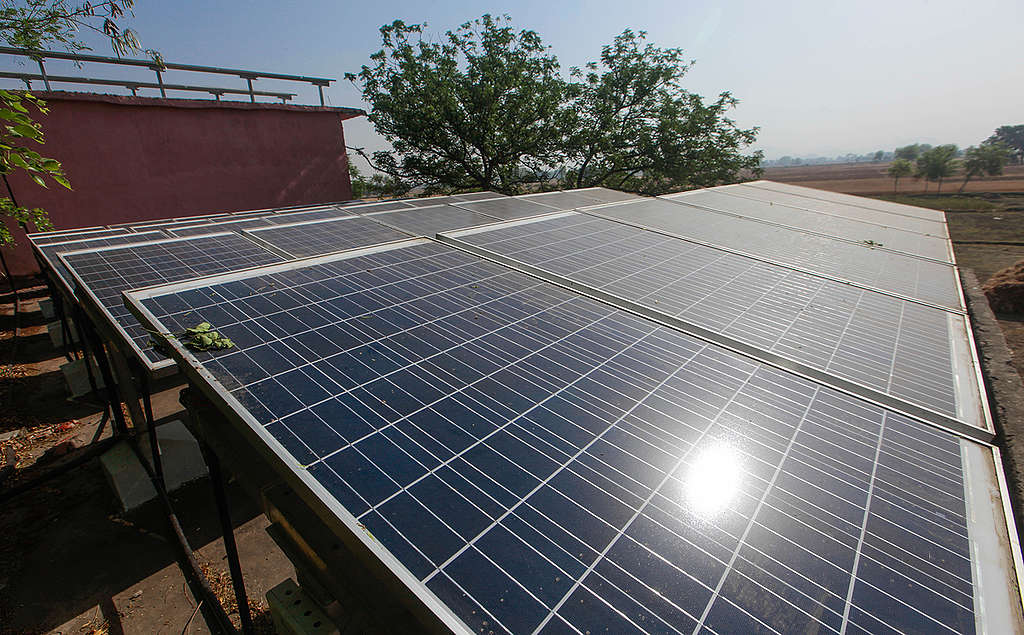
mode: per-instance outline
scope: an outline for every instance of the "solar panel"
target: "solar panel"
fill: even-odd
[[[521,200],[527,200],[551,206],[559,210],[569,210],[603,204],[601,200],[587,196],[585,192],[573,191],[558,191],[536,194],[532,194],[521,197]]]
[[[178,237],[198,236],[207,234],[231,231],[237,231],[249,228],[272,226],[273,225],[269,219],[265,217],[234,219],[233,217],[228,220],[219,221],[173,229],[168,229],[167,232],[173,236]]]
[[[50,243],[37,247],[39,253],[42,259],[55,275],[55,281],[63,287],[64,292],[73,297],[75,286],[72,278],[67,269],[57,256],[60,253],[150,241],[166,238],[165,233],[158,231],[130,233],[120,235]]]
[[[490,216],[503,220],[510,220],[558,211],[557,208],[533,202],[527,199],[507,197],[505,198],[458,203],[458,207]]]
[[[475,212],[448,205],[443,205],[432,207],[424,207],[418,209],[375,213],[365,217],[393,226],[412,235],[431,236],[439,232],[499,222],[499,219]]]
[[[617,202],[639,198],[636,194],[614,190],[602,187],[592,187],[570,191],[606,203]]]
[[[794,267],[907,297],[953,310],[962,310],[955,270],[952,266],[859,245],[711,212],[681,203],[660,199],[644,199],[598,209],[587,213],[641,225],[769,260],[774,263]]]
[[[724,190],[708,189],[681,193],[664,197],[700,207],[711,211],[731,214],[861,243],[869,240],[886,248],[922,257],[948,262],[951,258],[948,241],[944,235],[935,234],[930,235],[887,227],[852,219],[825,215],[819,212],[807,210],[734,196]],[[942,231],[945,225],[929,223],[935,225],[932,231]]]
[[[984,427],[977,385],[958,381],[952,340],[959,340],[961,348],[970,347],[962,316],[929,307],[605,219],[570,212],[448,234],[460,242],[549,271],[590,288],[599,289],[763,349],[956,418],[961,412],[970,424]],[[958,402],[958,388],[964,395]]]
[[[175,219],[130,224],[132,231],[165,230],[170,231],[190,227],[204,225],[216,220],[230,218],[229,214],[218,214],[214,215],[184,219]]]
[[[757,181],[744,184],[759,189],[788,193],[815,200],[831,201],[876,210],[886,211],[911,217],[941,221],[945,219],[943,212],[876,199],[872,199],[784,183],[768,181]]]
[[[714,190],[735,196],[767,202],[777,205],[812,211],[826,217],[836,217],[852,219],[874,224],[946,238],[946,228],[944,219],[927,219],[914,217],[852,205],[817,199],[751,186],[747,184],[737,184],[720,187]]]
[[[28,237],[32,243],[39,246],[59,242],[64,242],[72,240],[92,238],[99,238],[123,235],[131,233],[128,229],[115,228],[117,229],[104,229],[74,230],[52,233],[48,232],[29,234]]]
[[[348,216],[342,218],[308,221],[300,223],[248,230],[244,233],[249,236],[295,258],[301,258],[409,238],[407,234],[360,216]]]
[[[443,205],[464,200],[454,196],[439,196],[435,197],[427,197],[403,200],[403,202],[412,207],[426,207],[439,205]]]
[[[344,217],[352,215],[352,213],[335,206],[318,206],[307,210],[282,212],[274,215],[267,220],[273,224],[291,224],[315,220],[321,220]]]
[[[491,191],[481,191],[479,192],[475,192],[453,195],[453,197],[461,201],[474,201],[487,200],[501,198],[506,198],[506,195]]]
[[[238,234],[224,233],[191,238],[171,239],[139,244],[61,253],[58,257],[71,274],[80,293],[84,291],[115,329],[119,330],[127,343],[150,368],[167,365],[169,361],[149,345],[150,335],[125,308],[122,296],[124,291],[278,262],[283,258]]]
[[[129,304],[154,329],[170,333],[198,320],[210,321],[239,345],[228,352],[192,353],[170,340],[181,363],[210,372],[190,375],[277,454],[277,468],[294,474],[303,494],[324,501],[339,531],[350,532],[429,607],[439,599],[447,608],[437,615],[454,629],[479,632],[795,632],[907,630],[972,632],[978,624],[1019,622],[1019,599],[1004,591],[1013,566],[980,560],[971,544],[1008,534],[1004,525],[971,506],[1000,511],[974,477],[980,464],[992,468],[989,449],[566,290],[436,243],[419,240],[129,294]]]

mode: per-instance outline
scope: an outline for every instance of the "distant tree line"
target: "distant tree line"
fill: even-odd
[[[557,59],[535,31],[514,29],[509,18],[486,15],[440,35],[426,35],[423,26],[396,21],[381,28],[382,46],[356,74],[346,74],[370,105],[368,118],[392,148],[374,152],[352,147],[378,175],[358,182],[370,190],[442,192],[475,189],[514,193],[533,188],[608,186],[616,189],[653,194],[737,181],[746,176],[760,174],[761,152],[743,152],[757,138],[758,128],[740,128],[728,115],[738,102],[728,91],[708,100],[684,88],[682,80],[693,64],[679,48],[661,48],[647,42],[645,33],[626,30],[603,47],[597,60],[563,74]]]
[[[831,157],[793,157],[788,155],[775,159],[762,161],[763,167],[791,167],[805,165],[817,165],[839,163],[863,163],[872,162],[877,163],[890,161],[895,157],[892,151],[879,150],[873,153],[863,154],[850,153]]]
[[[1024,158],[1024,125],[1007,125],[999,128],[989,137],[978,145],[961,151],[955,144],[945,144],[934,147],[928,144],[913,144],[897,148],[893,152],[894,157],[886,172],[894,180],[894,191],[898,191],[899,179],[909,177],[924,179],[926,193],[929,181],[937,184],[936,192],[940,194],[943,181],[959,173],[964,177],[958,191],[962,192],[971,179],[1002,175],[1004,166],[1010,161],[1021,163]]]

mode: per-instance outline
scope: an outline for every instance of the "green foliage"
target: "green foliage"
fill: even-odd
[[[910,161],[915,161],[924,153],[932,149],[932,146],[928,144],[912,144],[902,147],[896,148],[894,152],[895,158],[904,159]]]
[[[957,146],[953,144],[945,144],[930,149],[922,153],[917,159],[915,176],[924,178],[928,181],[936,181],[938,185],[938,191],[941,191],[942,181],[952,175],[958,167],[955,160],[958,152]]]
[[[371,185],[370,181],[362,174],[358,167],[349,160],[348,163],[348,169],[352,191],[353,198],[359,199],[367,196]]]
[[[894,179],[894,192],[897,188],[899,179],[913,174],[914,168],[913,164],[909,160],[902,158],[898,158],[893,160],[887,171],[888,176]]]
[[[496,18],[486,15],[446,33],[440,41],[426,40],[421,25],[407,25],[399,20],[381,28],[382,48],[357,75],[347,74],[371,105],[369,118],[394,150],[370,153],[353,149],[389,178],[394,189],[422,186],[429,192],[485,188],[514,194],[526,185],[563,177],[572,186],[603,185],[640,192],[653,193],[738,180],[741,171],[759,175],[760,151],[744,157],[739,150],[756,140],[757,128],[740,129],[726,115],[738,102],[727,91],[709,103],[681,87],[681,80],[690,67],[679,49],[661,49],[645,43],[645,34],[626,30],[602,50],[600,61],[572,71],[569,81],[561,76],[557,59],[534,31],[513,29],[507,16]]]
[[[1024,124],[1019,125],[1007,125],[999,127],[986,141],[985,144],[994,144],[998,143],[1004,145],[1009,149],[1011,158],[1017,163],[1024,163]]]
[[[87,46],[77,39],[77,33],[84,29],[101,33],[109,39],[113,49],[118,56],[137,51],[140,47],[137,35],[130,29],[122,29],[116,22],[132,12],[134,5],[134,0],[105,0],[97,2],[72,3],[65,0],[1,0],[0,5],[0,36],[10,46],[40,51],[56,44],[70,51],[88,50]]]
[[[711,103],[682,87],[682,79],[692,66],[679,48],[662,49],[646,42],[646,33],[627,30],[602,49],[600,61],[588,64],[585,71],[573,68],[573,76],[579,80],[572,93],[573,131],[568,140],[566,159],[569,183],[574,187],[607,186],[618,189],[654,194],[736,181],[744,170],[759,176],[760,151],[744,157],[740,150],[755,141],[758,129],[740,129],[725,114],[739,103],[729,92],[723,92]]]
[[[559,75],[559,65],[533,30],[514,31],[507,18],[484,17],[447,32],[439,42],[423,39],[423,25],[407,25],[400,20],[381,28],[382,49],[370,56],[372,65],[363,67],[358,75],[363,97],[372,105],[368,118],[394,150],[365,153],[356,149],[377,170],[411,186],[423,186],[429,191],[448,189],[493,189],[512,192],[535,172],[558,161],[566,116],[566,84]],[[346,78],[355,82],[358,76],[347,74]]]
[[[29,145],[36,146],[45,142],[40,124],[32,119],[30,108],[44,114],[48,112],[43,101],[28,92],[0,90],[0,172],[4,177],[18,170],[25,172],[35,183],[43,187],[48,187],[48,180],[70,190],[70,185],[59,162],[41,155]],[[41,208],[27,208],[18,206],[9,198],[0,198],[0,216],[6,216],[21,224],[31,223],[39,230],[53,229],[46,214]],[[5,224],[0,222],[0,246],[12,243],[14,238]]]
[[[212,325],[207,322],[203,322],[192,328],[187,328],[180,338],[182,342],[187,348],[198,351],[203,351],[220,350],[232,348],[234,345],[230,339],[222,336],[219,332],[212,330]]]
[[[1006,145],[998,142],[986,142],[977,147],[970,147],[966,150],[963,165],[965,177],[959,191],[962,192],[971,178],[985,176],[996,176],[1003,173],[1003,169],[1009,159],[1011,151]]]
[[[89,48],[77,38],[79,30],[86,29],[101,33],[108,38],[117,56],[139,49],[139,40],[131,29],[121,29],[117,22],[134,8],[134,0],[107,0],[96,2],[71,3],[66,0],[0,0],[0,38],[6,45],[38,51],[57,45],[69,51],[81,51]],[[58,160],[41,156],[34,148],[45,142],[41,127],[31,116],[30,109],[46,114],[45,102],[27,92],[0,90],[0,172],[4,177],[16,171],[24,171],[38,186],[47,187],[49,180],[69,189],[70,185]],[[38,231],[53,229],[48,217],[43,209],[19,207],[11,198],[0,198],[0,217],[8,217],[20,224],[32,223]],[[0,221],[0,247],[13,243],[13,237],[5,224]],[[159,53],[149,51],[154,60],[159,60]]]

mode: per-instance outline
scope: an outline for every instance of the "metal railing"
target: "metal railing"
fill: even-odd
[[[262,78],[307,83],[317,86],[321,105],[325,105],[323,89],[331,84],[335,79],[273,73],[247,70],[174,63],[162,61],[119,58],[85,54],[50,51],[38,51],[9,47],[0,47],[0,54],[8,54],[30,58],[39,65],[39,74],[30,73],[0,72],[0,78],[23,80],[30,89],[32,81],[43,81],[47,91],[51,90],[51,82],[118,86],[130,89],[135,96],[140,88],[156,88],[165,99],[167,90],[202,92],[214,95],[218,101],[223,94],[249,95],[251,102],[255,103],[256,95],[278,98],[285,102],[294,97],[295,93],[260,91],[254,89],[253,81]],[[142,82],[133,80],[107,79],[48,75],[44,63],[45,59],[54,59],[147,68],[155,72],[157,82]],[[247,81],[247,89],[237,89],[164,83],[163,72],[172,70],[236,76]]]

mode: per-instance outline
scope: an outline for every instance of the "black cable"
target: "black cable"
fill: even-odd
[[[194,595],[199,602],[207,625],[213,633],[233,634],[237,632],[209,584],[195,559],[193,550],[188,541],[174,512],[172,504],[162,484],[157,478],[155,473],[143,454],[134,436],[128,438],[130,446],[152,482],[164,511],[169,530],[178,546],[179,566]]]

